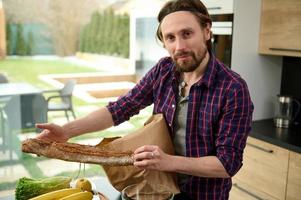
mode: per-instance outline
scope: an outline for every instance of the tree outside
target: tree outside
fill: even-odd
[[[90,22],[86,25],[84,27],[81,33],[80,42],[80,46],[79,50],[82,52],[87,52],[91,53],[104,54],[119,56],[129,58],[129,15],[126,14],[122,15],[116,15],[111,7],[104,11],[100,12],[96,11],[92,14]]]
[[[26,48],[30,52],[25,54],[29,55],[35,53],[40,54],[34,50],[39,49],[47,48],[55,54],[61,56],[67,56],[74,55],[82,47],[88,48],[93,40],[98,40],[98,43],[93,43],[93,45],[99,44],[101,46],[89,48],[89,52],[98,52],[103,53],[98,48],[105,48],[103,45],[107,46],[105,54],[121,55],[127,58],[129,46],[110,46],[109,43],[113,41],[109,36],[114,36],[119,32],[114,29],[128,28],[129,24],[125,18],[130,18],[127,16],[115,16],[113,11],[103,11],[111,5],[119,5],[127,4],[128,0],[79,0],[75,1],[71,0],[39,0],[5,0],[3,3],[6,15],[6,22],[8,27],[7,34],[11,34],[11,32],[16,32],[19,34],[13,34],[15,38],[9,37],[8,42],[8,54],[15,54],[24,55],[23,51],[17,53],[15,49],[17,45],[22,47],[22,34],[23,36]],[[88,33],[91,41],[84,44],[79,39],[84,37]],[[120,35],[116,37],[121,40],[129,36],[128,31],[126,30]],[[102,23],[99,19],[95,23],[95,15],[91,14],[98,12],[102,17]],[[42,35],[45,42],[41,39],[35,43],[37,37]],[[92,22],[94,27],[86,33],[88,28],[83,28],[87,26],[92,27]],[[104,35],[108,40],[99,42]],[[91,39],[91,37],[97,37],[98,39]],[[53,48],[48,47],[50,43]],[[37,26],[40,28],[32,28]],[[17,41],[21,40],[21,44]]]

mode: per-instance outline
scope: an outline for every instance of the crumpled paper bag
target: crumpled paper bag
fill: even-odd
[[[172,142],[170,136],[169,131],[164,118],[162,114],[156,114],[149,118],[143,127],[123,137],[119,138],[113,138],[105,139],[97,146],[101,146],[116,151],[127,151],[129,150],[134,151],[139,147],[145,145],[156,145],[160,147],[165,153],[169,154],[174,155],[174,150]],[[134,166],[103,166],[109,180],[113,186],[116,190],[121,191],[126,187],[133,184],[138,184],[137,187],[142,188],[146,185],[164,185],[168,187],[174,194],[179,193],[179,189],[176,180],[176,174],[172,173],[165,172],[152,170],[142,170]]]

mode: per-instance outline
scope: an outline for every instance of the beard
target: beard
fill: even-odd
[[[179,52],[174,55],[173,60],[176,66],[176,70],[179,72],[192,72],[199,67],[201,63],[202,63],[206,56],[207,50],[203,50],[205,51],[199,51],[197,54],[192,51],[183,51]],[[178,58],[183,56],[190,58],[189,57],[192,59],[186,59],[182,61],[179,61]]]

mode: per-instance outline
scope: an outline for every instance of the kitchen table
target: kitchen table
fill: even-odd
[[[4,84],[0,84],[0,96],[20,95],[30,94],[34,94],[41,93],[42,91],[34,86],[28,83],[2,83]]]

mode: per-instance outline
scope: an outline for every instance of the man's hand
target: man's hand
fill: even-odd
[[[134,166],[144,169],[158,170],[161,171],[171,171],[172,163],[172,156],[165,153],[157,146],[150,145],[146,145],[136,149],[134,153]]]
[[[69,138],[64,129],[64,128],[58,125],[51,123],[45,123],[41,124],[36,124],[36,127],[44,130],[35,138],[49,141],[62,142],[66,142]]]
[[[216,156],[192,157],[176,156],[167,154],[162,151],[158,146],[151,145],[148,145],[137,148],[134,153],[134,166],[138,167],[142,169],[147,169],[163,171],[180,173],[194,176],[205,177],[226,178],[230,177],[222,164]]]

